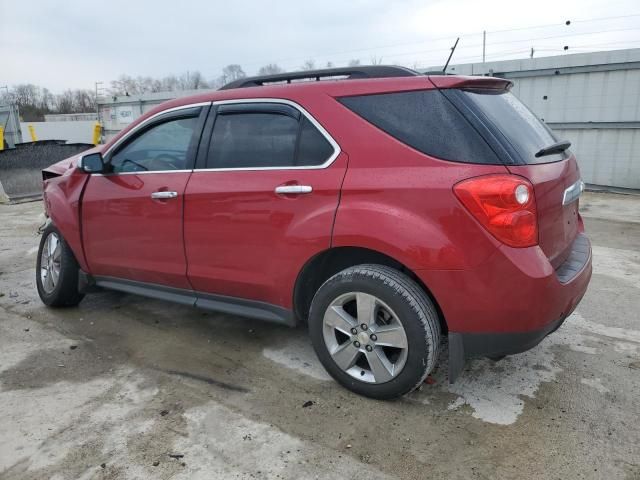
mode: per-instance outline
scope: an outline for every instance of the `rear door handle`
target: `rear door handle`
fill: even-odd
[[[178,196],[177,192],[173,191],[157,191],[159,192],[154,192],[151,194],[151,198],[154,199],[170,199],[175,198]]]
[[[312,186],[306,185],[281,185],[275,188],[275,194],[307,194],[312,192],[313,190]]]

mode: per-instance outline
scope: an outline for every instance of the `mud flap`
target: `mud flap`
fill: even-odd
[[[458,333],[450,333],[448,334],[449,352],[449,370],[448,375],[450,384],[454,383],[464,368],[465,359],[464,346],[462,335]]]

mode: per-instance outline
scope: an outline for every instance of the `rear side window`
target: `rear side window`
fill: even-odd
[[[501,164],[499,158],[470,123],[466,120],[449,100],[437,90],[417,91],[347,97],[339,99],[342,104],[377,127],[404,143],[423,153],[442,159],[461,162],[484,164]]]
[[[265,113],[235,113],[221,115],[216,118],[209,151],[209,160],[214,168],[235,168],[293,166],[298,126],[298,121],[292,117],[286,115]]]
[[[270,107],[258,103],[262,111],[221,113],[216,118],[210,143],[207,160],[207,168],[285,168],[323,165],[334,154],[334,148],[310,120],[303,115],[293,116],[281,113],[265,111]]]
[[[300,133],[296,165],[303,166],[322,165],[333,153],[333,147],[328,141],[310,121],[304,116],[300,126]]]
[[[536,159],[535,154],[543,148],[550,146],[558,141],[549,128],[534,115],[516,96],[509,92],[485,90],[463,90],[462,95],[480,111],[496,129],[504,135],[516,154],[521,157],[522,161],[527,164],[538,163],[547,163],[561,160],[567,157],[563,153],[548,155]]]

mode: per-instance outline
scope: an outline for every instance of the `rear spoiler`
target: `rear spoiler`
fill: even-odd
[[[458,88],[463,89],[481,89],[502,90],[506,91],[510,90],[513,85],[511,81],[501,78],[482,76],[460,76],[431,75],[427,76],[434,86],[440,89]]]

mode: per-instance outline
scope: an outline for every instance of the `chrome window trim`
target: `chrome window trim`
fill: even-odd
[[[101,174],[91,174],[97,176],[130,175],[138,175],[164,173],[179,173],[213,171],[253,171],[276,170],[315,170],[328,168],[336,159],[342,151],[339,145],[329,133],[306,109],[296,102],[287,99],[279,98],[260,98],[249,98],[202,102],[183,105],[158,112],[137,125],[104,152],[101,154],[105,158],[115,149],[133,135],[140,129],[157,117],[164,114],[179,110],[211,105],[237,104],[248,103],[279,103],[288,105],[294,107],[311,122],[331,145],[334,151],[325,162],[319,165],[303,166],[248,167],[226,168],[215,168],[172,170],[165,170],[130,172],[121,172]]]
[[[312,123],[331,145],[334,151],[325,162],[319,165],[303,166],[284,166],[262,167],[213,168],[209,168],[195,169],[194,172],[225,171],[256,171],[279,170],[316,170],[328,168],[334,162],[341,152],[340,146],[324,127],[303,107],[297,103],[288,99],[278,98],[265,98],[260,97],[256,98],[249,98],[213,101],[212,106],[228,104],[257,103],[279,103],[291,106],[299,111]]]
[[[95,176],[103,176],[101,177],[109,176],[132,175],[143,175],[147,174],[168,173],[190,173],[194,171],[190,169],[182,169],[180,170],[161,170],[147,171],[125,172],[103,173],[89,174]]]

